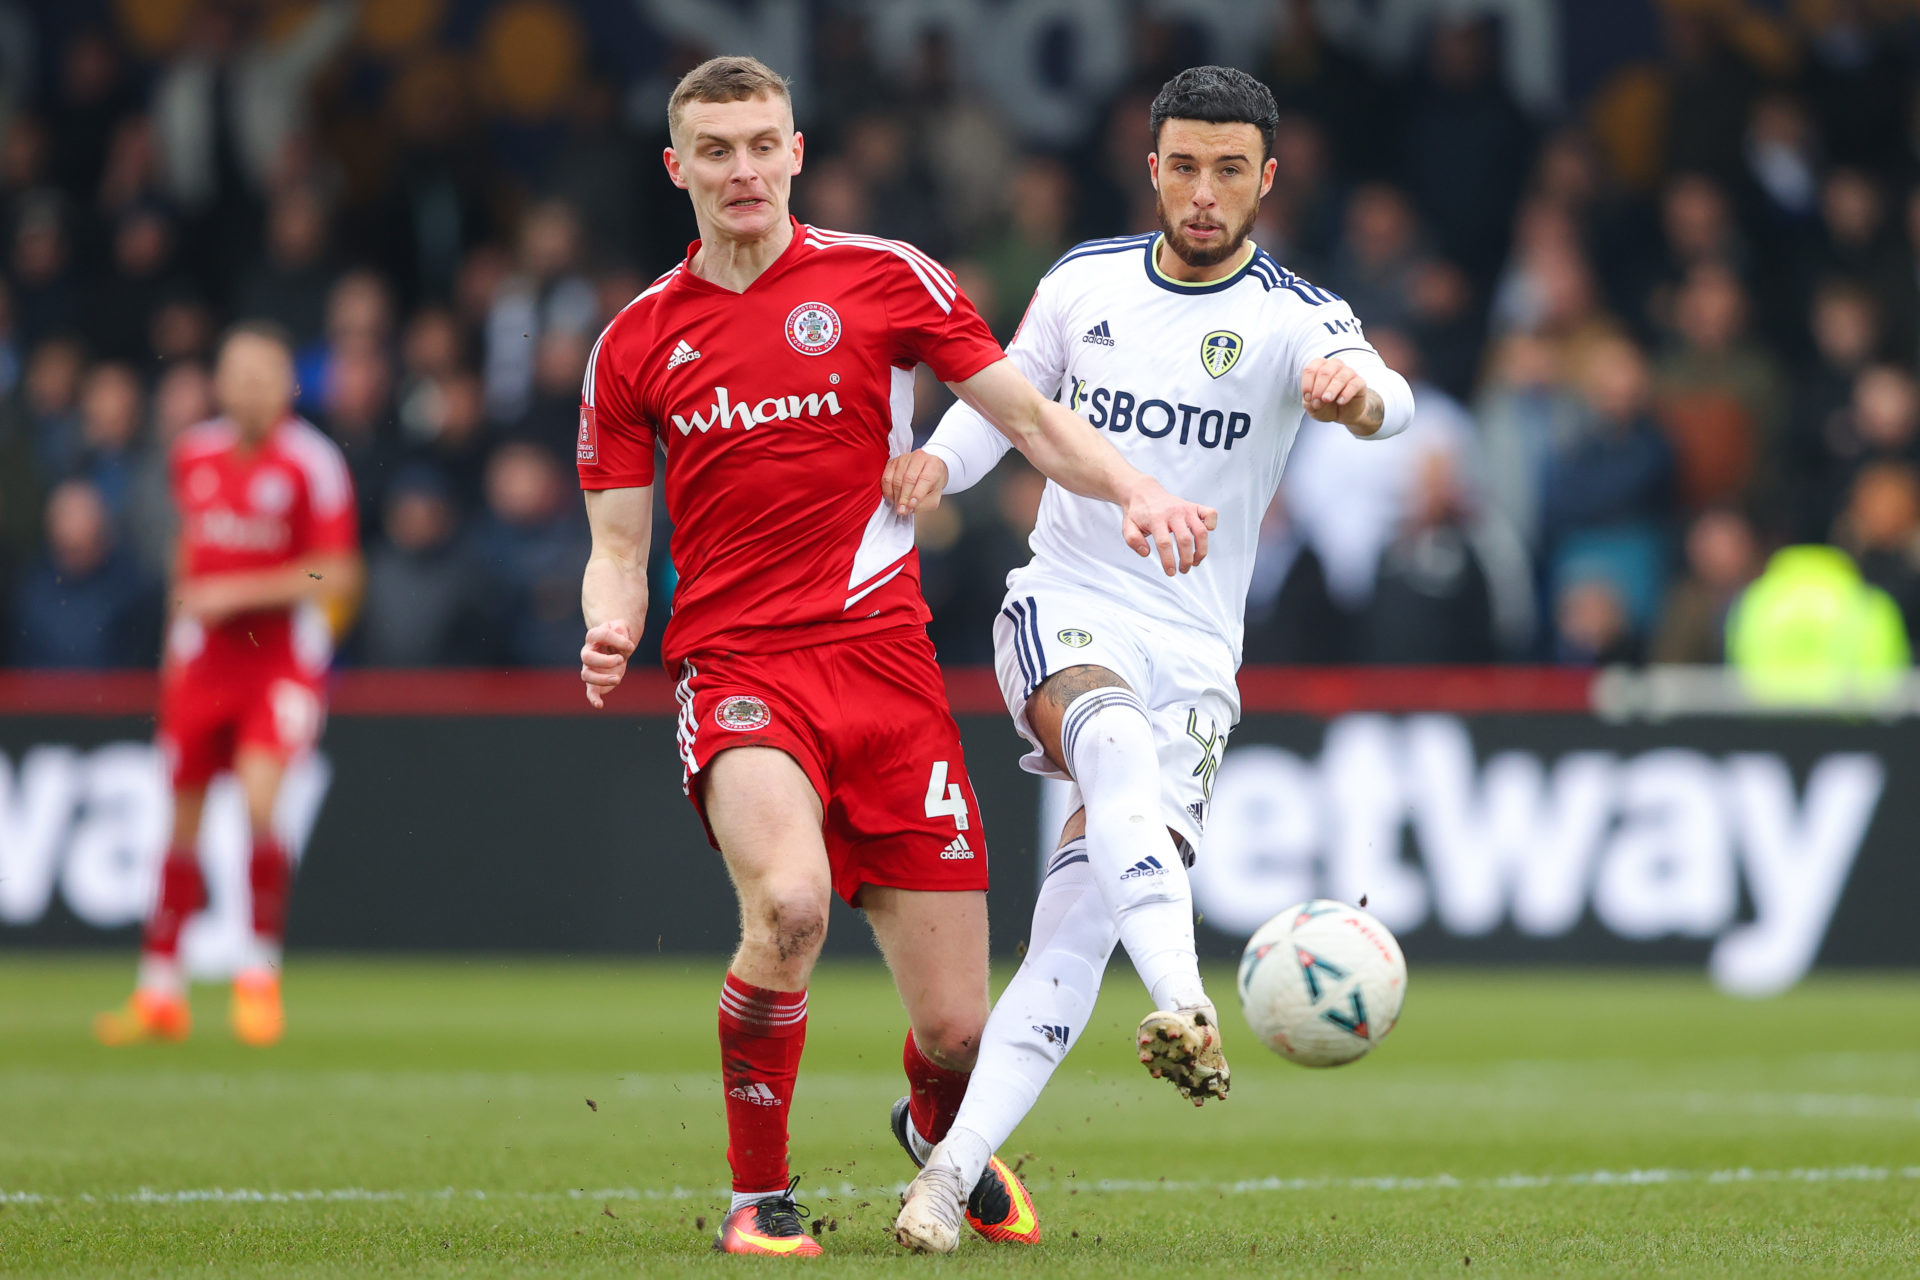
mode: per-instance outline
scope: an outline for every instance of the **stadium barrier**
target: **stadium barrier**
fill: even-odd
[[[1920,966],[1909,904],[1919,898],[1920,724],[1906,709],[1853,717],[1757,714],[1717,688],[1689,704],[1659,672],[1637,693],[1628,676],[1549,669],[1248,669],[1241,680],[1247,711],[1218,767],[1204,855],[1193,876],[1203,950],[1226,956],[1273,911],[1316,894],[1360,900],[1398,932],[1414,961],[1704,965],[1727,990],[1759,994],[1789,986],[1814,965]],[[607,714],[589,710],[572,673],[347,672],[338,677],[323,748],[292,771],[278,818],[289,844],[304,851],[289,944],[295,949],[724,953],[736,935],[725,875],[681,793],[671,683],[650,673],[630,681]],[[0,674],[0,946],[132,945],[163,849],[168,798],[151,735],[151,675]],[[1030,916],[1040,853],[1058,831],[1067,788],[1025,775],[990,672],[961,668],[948,674],[994,859],[993,926],[997,954],[1016,952]],[[202,842],[214,905],[184,939],[190,964],[211,975],[230,966],[245,922],[244,817],[236,791],[216,788]],[[865,926],[837,907],[827,946],[839,955],[868,952]]]

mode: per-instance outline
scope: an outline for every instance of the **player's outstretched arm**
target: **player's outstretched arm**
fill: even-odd
[[[1043,397],[1010,361],[1002,359],[961,382],[950,384],[957,395],[998,429],[1043,474],[1074,493],[1115,503],[1123,512],[1123,537],[1139,555],[1148,556],[1157,548],[1166,573],[1185,572],[1206,557],[1208,532],[1217,526],[1216,510],[1169,494],[1153,477],[1133,468],[1086,420],[1059,404]]]
[[[642,632],[648,601],[647,567],[650,549],[652,517],[652,486],[586,491],[585,498],[593,544],[583,577],[582,604],[587,631],[581,654],[581,675],[590,704],[603,708],[605,695],[620,684]]]
[[[295,564],[267,569],[208,574],[189,578],[176,574],[172,598],[176,612],[212,626],[242,613],[280,609],[311,600],[320,602],[329,612],[348,616],[357,603],[365,571],[359,552],[343,550],[305,555]]]
[[[1370,352],[1355,352],[1351,363],[1336,357],[1314,357],[1303,364],[1300,389],[1302,408],[1315,420],[1341,423],[1358,439],[1384,439],[1400,433],[1410,421],[1413,407],[1412,391],[1403,377]]]

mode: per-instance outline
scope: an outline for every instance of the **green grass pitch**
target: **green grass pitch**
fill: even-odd
[[[952,1260],[905,1257],[885,1233],[908,1168],[885,1130],[899,1078],[900,1009],[878,964],[825,966],[812,987],[809,1045],[794,1116],[796,1169],[830,1257],[812,1267],[833,1275],[1165,1276],[1887,1276],[1920,1274],[1920,986],[1911,975],[1823,976],[1767,1003],[1728,1000],[1694,974],[1477,973],[1416,967],[1403,1023],[1370,1059],[1329,1073],[1308,1072],[1255,1049],[1236,1015],[1227,1022],[1236,1083],[1231,1101],[1196,1112],[1130,1060],[1127,1032],[1146,1006],[1132,974],[1116,967],[1093,1025],[1013,1144],[1040,1206],[1047,1239],[1030,1250],[967,1240]],[[87,1040],[88,1014],[122,997],[133,960],[14,958],[0,964],[0,1274],[43,1276],[682,1276],[789,1264],[714,1257],[707,1251],[725,1173],[713,1027],[720,962],[349,961],[295,956],[287,986],[291,1032],[277,1050],[247,1051],[225,1035],[223,991],[201,987],[192,1042],[107,1052]]]

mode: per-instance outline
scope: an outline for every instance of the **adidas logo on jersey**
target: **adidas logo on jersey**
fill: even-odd
[[[680,340],[669,357],[666,367],[669,371],[691,361],[701,358],[701,353],[691,348],[685,340]]]
[[[1121,874],[1120,879],[1125,880],[1161,875],[1166,874],[1166,868],[1156,857],[1150,856]]]
[[[1032,1030],[1044,1036],[1049,1043],[1065,1048],[1069,1038],[1069,1028],[1063,1025],[1033,1025]]]
[[[942,860],[970,860],[975,857],[975,853],[968,844],[963,834],[952,841],[940,855]]]
[[[1115,342],[1110,332],[1109,323],[1104,320],[1084,333],[1082,342],[1111,347],[1115,346]]]
[[[734,1088],[728,1091],[728,1096],[761,1106],[780,1106],[781,1101],[766,1084],[756,1082]]]

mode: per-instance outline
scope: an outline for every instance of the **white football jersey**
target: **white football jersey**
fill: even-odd
[[[1157,266],[1158,233],[1084,243],[1069,251],[1042,279],[1007,354],[1035,386],[1080,413],[1136,466],[1179,496],[1217,508],[1220,517],[1204,562],[1187,575],[1167,576],[1157,555],[1141,558],[1121,539],[1115,506],[1075,495],[1049,480],[1030,545],[1035,557],[1027,572],[1092,590],[1148,616],[1193,627],[1226,643],[1237,665],[1259,529],[1301,422],[1300,385],[1303,367],[1311,358],[1337,356],[1356,365],[1388,403],[1388,421],[1374,439],[1402,428],[1412,408],[1404,381],[1386,371],[1345,301],[1289,272],[1257,245],[1243,267],[1221,280],[1190,284],[1166,276]],[[1011,446],[1003,435],[963,402],[950,408],[927,447],[970,482]]]

